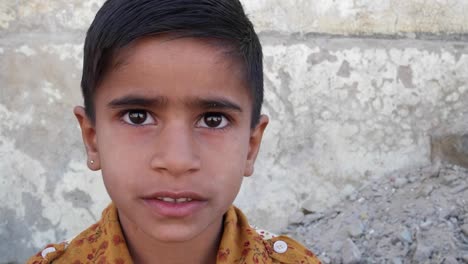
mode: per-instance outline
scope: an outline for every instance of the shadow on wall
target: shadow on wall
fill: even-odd
[[[441,163],[446,163],[453,164],[467,168],[468,168],[468,134],[460,135],[448,135],[433,137],[431,139],[431,160],[433,164]]]

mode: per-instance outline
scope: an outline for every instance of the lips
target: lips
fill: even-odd
[[[159,217],[174,218],[183,218],[188,217],[196,213],[204,207],[207,203],[207,198],[206,198],[199,194],[194,192],[157,192],[142,198],[144,202],[148,208],[151,212]]]
[[[208,199],[202,196],[202,195],[195,192],[189,191],[178,192],[174,192],[162,191],[164,192],[159,192],[153,193],[149,195],[143,196],[143,199],[155,199],[162,200],[168,202],[185,202],[188,200],[192,201],[194,200],[198,200],[202,201]]]

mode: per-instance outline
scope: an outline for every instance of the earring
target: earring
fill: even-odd
[[[95,163],[94,160],[90,160],[90,164],[94,164]]]

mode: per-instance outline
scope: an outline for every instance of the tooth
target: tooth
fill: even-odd
[[[163,197],[162,200],[166,202],[172,202],[172,203],[176,202],[176,200],[172,198],[167,197]]]
[[[180,198],[175,201],[178,203],[187,202],[188,200],[188,198]]]
[[[181,198],[175,199],[168,197],[157,197],[157,199],[165,202],[178,203],[189,202],[193,200],[192,198]]]

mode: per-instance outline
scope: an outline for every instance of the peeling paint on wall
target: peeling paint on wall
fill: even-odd
[[[327,0],[311,1],[296,0],[292,1],[270,0],[244,1],[246,6],[250,13],[255,25],[262,31],[300,32],[304,33],[311,32],[333,34],[356,35],[362,34],[366,35],[373,34],[393,35],[410,34],[421,32],[440,34],[467,32],[468,27],[466,13],[468,6],[466,1],[456,0],[438,1],[434,0],[428,1],[411,1],[389,0],[380,1],[364,0],[353,0],[331,1]]]
[[[9,27],[11,20],[12,22],[15,18],[14,14],[15,12],[13,4],[13,2],[7,1],[3,1],[1,2],[0,3],[0,28],[5,29]]]
[[[72,60],[76,62],[76,67],[81,70],[82,65],[83,49],[83,45],[81,44],[77,45],[73,44],[62,44],[60,45],[52,45],[42,46],[40,51],[45,52],[51,54],[57,54],[61,61],[62,60]]]
[[[3,190],[16,190],[0,192],[0,199],[6,202],[0,209],[2,217],[0,223],[0,236],[7,244],[0,246],[0,253],[8,259],[23,262],[26,257],[43,246],[45,241],[62,241],[67,238],[72,238],[78,230],[82,230],[91,223],[96,221],[101,211],[108,203],[109,199],[105,194],[101,179],[98,174],[90,175],[85,165],[73,161],[69,164],[69,168],[52,193],[47,191],[47,173],[40,161],[32,159],[20,151],[16,150],[14,142],[0,135],[0,170],[3,176],[0,186]]]
[[[16,52],[24,55],[29,57],[37,54],[36,53],[33,49],[32,49],[29,47],[25,45],[22,46],[15,50]]]

